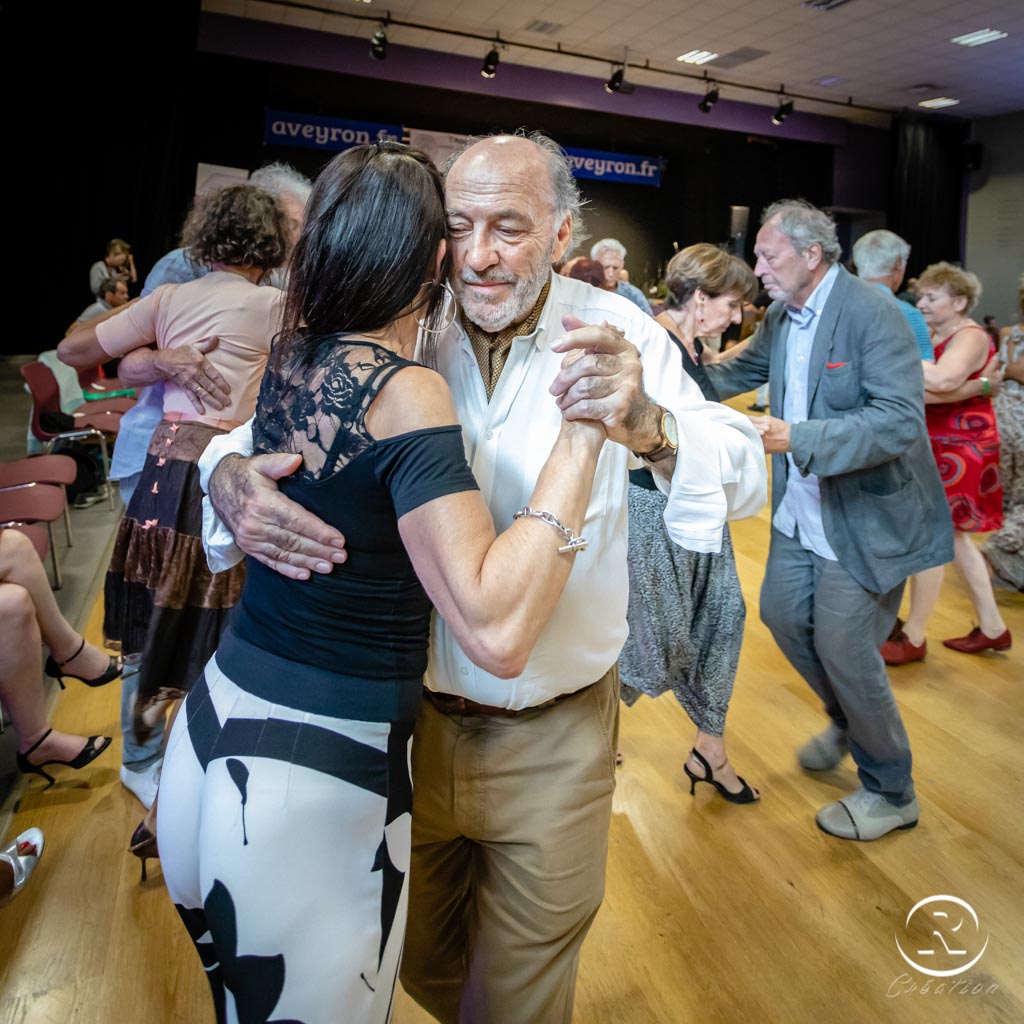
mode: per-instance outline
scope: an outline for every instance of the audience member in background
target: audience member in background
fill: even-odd
[[[599,262],[604,270],[604,288],[609,291],[613,291],[632,302],[650,316],[651,310],[649,303],[641,290],[620,277],[627,251],[620,241],[612,238],[606,238],[591,246],[590,258]]]
[[[993,315],[986,315],[983,319],[983,329],[988,333],[994,344],[999,347],[1001,339],[1001,332]]]
[[[604,288],[605,278],[604,268],[598,261],[581,257],[573,262],[572,266],[565,275],[574,279],[583,281],[597,288]]]
[[[1000,438],[990,395],[992,382],[982,373],[996,349],[986,331],[968,316],[980,298],[982,289],[977,276],[943,261],[928,267],[918,280],[919,308],[933,332],[935,363],[923,363],[927,426],[933,452],[944,486],[954,529],[954,561],[966,584],[980,624],[965,636],[943,640],[945,646],[964,653],[979,653],[987,649],[1008,650],[1012,637],[998,609],[985,559],[969,537],[970,533],[998,530],[1003,524],[1003,493],[999,463]],[[887,663],[893,666],[923,659],[926,654],[926,624],[941,591],[944,569],[941,565],[916,574],[911,580],[909,613],[905,623],[900,621],[881,650]],[[965,388],[976,390],[965,398]]]
[[[136,350],[122,359],[117,374],[126,385],[139,388],[137,404],[122,417],[111,461],[111,477],[118,481],[122,502],[129,505],[145,463],[150,440],[163,415],[164,382],[174,383],[187,395],[197,413],[211,415],[225,408],[232,397],[226,380],[206,356],[217,344],[217,338],[208,338],[198,342],[168,349],[150,348]],[[162,746],[162,720],[157,722],[152,735],[143,744],[136,739],[132,725],[139,682],[140,653],[126,656],[122,685],[121,724],[123,738],[121,780],[149,811],[156,793]],[[254,173],[253,178],[260,187],[276,196],[286,221],[290,253],[301,231],[301,214],[311,188],[309,180],[289,165],[276,162]],[[180,247],[165,254],[151,269],[140,295],[145,298],[161,285],[185,283],[203,277],[210,267],[192,257],[187,247]]]
[[[141,742],[162,719],[167,704],[183,696],[215,650],[228,613],[238,599],[244,577],[243,565],[215,576],[209,571],[201,546],[202,498],[195,464],[211,439],[251,417],[273,337],[279,326],[282,291],[257,287],[259,281],[284,260],[287,250],[286,219],[274,197],[249,184],[223,188],[199,197],[183,233],[192,258],[207,264],[208,274],[188,283],[164,285],[95,329],[86,324],[60,344],[60,357],[72,365],[93,365],[98,358],[120,356],[155,342],[160,349],[173,349],[216,337],[220,343],[207,354],[229,388],[230,400],[215,416],[196,412],[195,398],[205,396],[208,386],[199,380],[190,384],[194,394],[170,380],[164,386],[163,417],[151,439],[145,465],[117,535],[105,589],[105,635],[120,644],[125,654],[141,654],[138,694],[134,714],[135,734]]]
[[[1004,384],[993,402],[996,412],[1001,444],[1000,461],[1004,498],[1004,526],[986,540],[981,549],[999,582],[1024,592],[1024,275],[1021,276],[1018,297],[1018,323],[1001,329],[998,355],[1005,374]]]
[[[905,282],[905,287],[903,291],[897,293],[896,297],[902,301],[904,301],[916,307],[918,300],[918,278],[912,277]]]
[[[44,836],[39,828],[30,828],[21,833],[13,840],[0,849],[0,908],[4,908],[25,885],[38,864],[44,847]]]
[[[99,297],[82,312],[79,316],[66,330],[65,337],[83,323],[101,316],[106,313],[123,306],[130,301],[127,285],[122,278],[107,278],[102,283],[99,292]]]
[[[89,276],[90,290],[95,297],[100,297],[100,290],[104,282],[111,277],[120,278],[133,284],[137,282],[137,272],[129,243],[121,239],[115,238],[108,241],[105,257],[92,265]]]
[[[852,276],[838,264],[841,251],[832,219],[803,200],[782,200],[765,210],[755,246],[757,274],[774,301],[746,350],[740,356],[707,367],[712,382],[723,396],[741,393],[770,379],[774,416],[753,418],[772,460],[773,510],[771,541],[761,596],[761,616],[789,661],[822,700],[831,725],[797,751],[800,765],[811,772],[834,769],[849,751],[855,759],[862,788],[817,812],[818,827],[844,839],[870,840],[917,824],[919,813],[911,771],[911,749],[879,648],[894,623],[907,575],[948,561],[952,552],[951,530],[924,422],[922,363],[905,318],[882,291]]]
[[[31,542],[14,529],[0,529],[0,700],[10,717],[17,740],[17,764],[22,773],[34,773],[54,782],[46,767],[60,764],[77,770],[89,764],[110,745],[110,737],[92,736],[87,738],[54,730],[48,723],[44,690],[40,676],[39,655],[40,640],[49,647],[48,673],[77,679],[93,687],[114,681],[121,672],[120,659],[109,656],[75,632],[59,611],[42,564]]]
[[[719,552],[692,552],[670,540],[663,519],[668,500],[658,489],[648,468],[630,471],[629,504],[629,634],[619,660],[623,701],[632,706],[644,693],[653,697],[670,690],[697,728],[696,740],[684,766],[693,794],[697,781],[707,781],[730,803],[751,803],[760,795],[736,774],[727,756],[723,734],[743,637],[745,610],[728,525]],[[702,364],[701,333],[720,334],[729,323],[741,323],[743,302],[755,298],[759,284],[747,264],[711,244],[698,244],[678,252],[667,265],[665,311],[656,318],[676,341],[683,365],[709,402],[720,400]]]
[[[859,277],[889,291],[895,296],[903,281],[911,248],[905,240],[891,231],[880,229],[866,233],[853,246],[853,258]],[[930,333],[923,315],[914,305],[897,297],[900,311],[906,318],[912,330],[923,360],[930,361],[934,359]]]

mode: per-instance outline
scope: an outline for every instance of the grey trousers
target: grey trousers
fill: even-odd
[[[911,748],[879,648],[896,621],[904,584],[883,595],[866,591],[840,564],[803,549],[798,537],[790,538],[773,528],[766,572],[761,591],[761,617],[786,657],[822,700],[826,711],[837,727],[845,731],[862,786],[900,807],[914,797]]]

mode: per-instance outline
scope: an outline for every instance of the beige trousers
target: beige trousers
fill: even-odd
[[[409,914],[401,977],[405,990],[443,1024],[570,1024],[580,948],[603,898],[618,733],[619,677],[615,666],[595,684],[574,696],[511,719],[443,713],[425,699],[416,726],[412,757],[414,790]]]

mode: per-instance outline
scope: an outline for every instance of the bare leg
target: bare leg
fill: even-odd
[[[70,658],[67,669],[88,678],[102,674],[107,669],[108,657],[99,648],[87,643],[79,655],[71,659],[82,640],[62,615],[51,590],[42,564],[29,540],[14,530],[0,530],[0,582],[16,584],[28,594],[34,607],[34,619],[39,633],[58,663]]]
[[[1006,624],[1001,616],[995,599],[988,567],[982,555],[967,533],[955,530],[954,537],[955,563],[964,580],[977,613],[981,630],[988,638],[996,638],[1006,631]]]
[[[23,753],[31,748],[49,729],[40,672],[39,653],[40,633],[31,596],[25,588],[12,583],[0,582],[0,696],[10,715],[18,741],[18,750]],[[36,764],[48,759],[71,760],[83,750],[86,742],[82,737],[63,733],[53,730],[30,757]],[[38,560],[33,550],[32,556]]]
[[[924,642],[927,623],[941,591],[945,567],[939,566],[921,572],[910,577],[910,609],[903,630],[911,644],[918,647]]]
[[[729,760],[725,747],[724,736],[715,736],[698,730],[693,747],[704,757],[711,766],[716,780],[722,783],[729,792],[738,793],[742,791],[743,786]],[[703,766],[691,755],[687,762],[690,768],[696,775],[701,776],[705,774]],[[756,788],[751,787],[756,796],[760,795]]]

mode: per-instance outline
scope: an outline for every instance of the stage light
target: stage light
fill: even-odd
[[[779,98],[779,104],[771,119],[772,124],[779,127],[794,110],[794,103],[792,99],[787,99],[783,92]]]
[[[618,93],[624,95],[631,95],[635,90],[635,85],[625,79],[625,64],[615,69],[606,83],[604,87],[606,92],[610,94]]]
[[[380,61],[385,60],[387,56],[387,48],[388,42],[386,34],[382,26],[375,33],[372,38],[371,43],[370,55],[372,59]]]
[[[481,76],[487,79],[493,79],[495,76],[500,57],[496,44],[491,49],[485,58],[480,72]]]
[[[698,103],[698,107],[701,112],[706,114],[710,112],[719,99],[720,95],[718,83],[710,82],[703,99]]]

